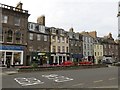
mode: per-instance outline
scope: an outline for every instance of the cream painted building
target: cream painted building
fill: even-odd
[[[103,45],[102,45],[98,43],[96,44],[94,44],[94,52],[95,64],[98,64],[100,59],[101,61],[103,57]]]
[[[55,63],[56,64],[60,64],[64,61],[70,60],[69,59],[69,38],[68,38],[65,30],[57,28],[51,27],[50,31],[51,37],[51,41],[50,39],[51,43],[51,47],[50,45],[51,53],[51,63],[50,61],[51,64]]]

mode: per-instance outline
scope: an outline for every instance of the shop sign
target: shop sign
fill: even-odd
[[[22,46],[5,46],[1,45],[0,48],[0,50],[23,50],[25,48]]]
[[[38,53],[38,55],[45,55],[45,53]]]
[[[55,54],[58,56],[66,56],[66,54]]]

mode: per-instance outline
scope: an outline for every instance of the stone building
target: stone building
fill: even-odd
[[[49,37],[50,38],[49,34],[49,30],[46,29],[45,25],[45,18],[46,17],[42,18],[44,16],[40,17],[37,19],[37,23],[29,22],[28,25],[28,30],[27,34],[28,38],[27,41],[28,45],[27,43],[28,52],[27,56],[28,64],[30,64],[34,61],[41,65],[43,64],[47,64],[49,61],[50,45],[50,41]],[[41,21],[44,22],[44,23],[41,23]]]
[[[21,65],[26,64],[26,55],[27,39],[27,27],[28,19],[29,15],[27,10],[23,10],[22,5],[24,5],[20,2],[19,2],[16,7],[11,6],[3,4],[0,4],[0,15],[2,15],[1,20],[2,22],[0,26],[1,26],[0,29],[0,53],[2,53],[2,56],[0,57],[4,65],[6,65],[6,61],[10,61],[10,65],[14,65],[13,64],[14,61],[16,65]]]
[[[93,50],[94,48],[93,52],[94,50],[94,63],[96,64],[100,63],[100,62],[103,58],[103,46],[100,42],[100,37],[97,37],[97,32],[96,31],[95,31],[88,32],[89,35],[94,38],[94,45],[92,46],[94,46]]]
[[[114,63],[114,61],[118,61],[119,59],[118,49],[119,47],[118,43],[115,42],[113,38],[111,33],[108,34],[110,35],[105,36],[102,38],[101,39],[101,43],[103,46],[103,57],[104,55],[103,59],[107,59],[107,58],[112,60]]]
[[[50,34],[51,42],[49,43],[51,43],[50,47],[51,51],[50,49],[51,53],[50,64],[60,64],[64,61],[70,60],[69,55],[69,39],[67,35],[65,30],[63,29],[52,27],[50,29]]]
[[[75,33],[73,29],[74,28],[70,28],[70,29],[67,33],[68,38],[69,36],[69,49],[70,57],[72,61],[75,60],[78,62],[82,60],[83,56],[83,48],[82,43],[83,45],[82,40],[82,35],[78,33]]]

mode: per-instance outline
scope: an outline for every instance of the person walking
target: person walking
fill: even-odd
[[[6,62],[7,68],[10,68],[10,58],[7,58]]]

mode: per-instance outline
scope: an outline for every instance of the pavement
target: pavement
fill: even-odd
[[[10,75],[18,73],[17,69],[19,68],[17,65],[16,67],[12,68],[14,67],[6,68],[8,67],[0,67],[0,75]]]

